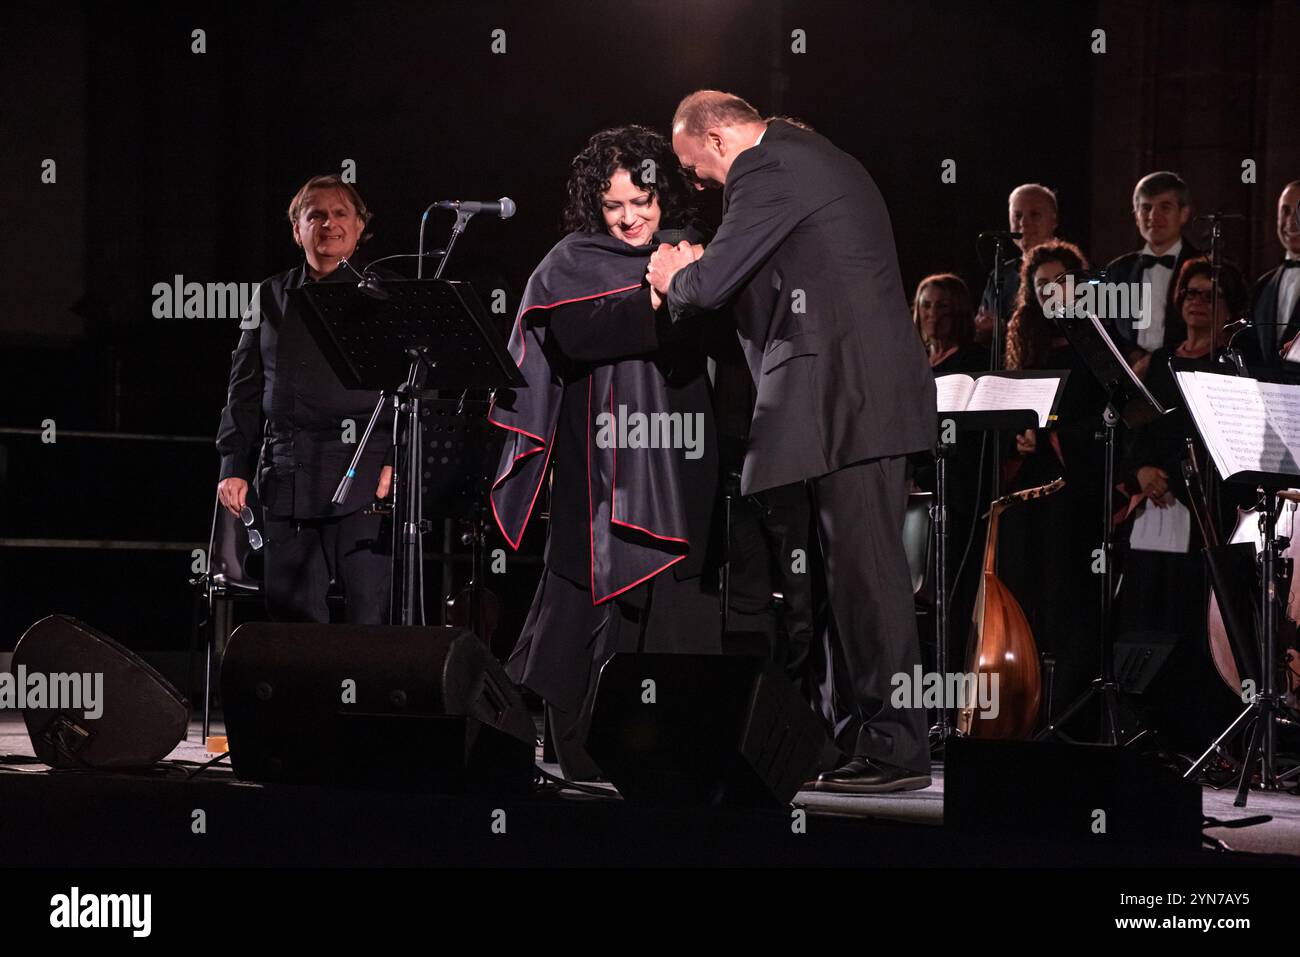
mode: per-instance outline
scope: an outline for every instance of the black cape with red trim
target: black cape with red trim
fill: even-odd
[[[594,367],[590,375],[587,446],[592,601],[599,605],[685,559],[690,548],[682,473],[682,449],[665,448],[619,448],[596,440],[599,413],[670,413],[671,404],[664,378],[651,360],[627,359]],[[509,432],[489,498],[497,524],[513,549],[518,549],[536,502],[551,456],[565,387],[544,350],[548,330],[539,312],[574,301],[631,294],[641,288],[648,258],[658,243],[633,247],[607,234],[571,233],[553,247],[529,278],[507,348],[528,385],[499,395],[489,411],[489,422]]]

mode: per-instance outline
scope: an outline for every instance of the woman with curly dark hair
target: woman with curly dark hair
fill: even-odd
[[[717,455],[705,357],[696,331],[670,337],[671,323],[658,321],[659,297],[643,280],[650,253],[662,242],[698,241],[700,237],[682,229],[692,224],[691,191],[665,137],[642,126],[623,126],[594,134],[571,163],[564,222],[567,235],[548,253],[529,279],[508,347],[528,385],[496,397],[488,420],[509,432],[490,498],[494,516],[506,540],[517,550],[543,483],[551,475],[550,515],[543,576],[507,669],[515,681],[541,696],[547,704],[548,731],[566,778],[590,779],[600,772],[584,748],[599,667],[616,651],[719,652],[716,599],[700,586],[717,479]]]
[[[1096,380],[1046,311],[1057,283],[1064,285],[1067,273],[1081,278],[1090,266],[1079,247],[1058,239],[1036,245],[1024,259],[1016,305],[1006,332],[1006,367],[1011,370],[1061,370],[1069,372],[1057,409],[1057,419],[1052,429],[1029,429],[1015,437],[1002,471],[1009,491],[1035,487],[1064,476],[1067,486],[1059,493],[1012,510],[1002,518],[1000,573],[1025,610],[1040,651],[1052,655],[1055,661],[1051,700],[1058,710],[1077,695],[1096,671],[1098,578],[1092,571],[1095,549],[1101,541],[1101,499],[1102,449],[1093,437],[1101,427],[1105,396]]]

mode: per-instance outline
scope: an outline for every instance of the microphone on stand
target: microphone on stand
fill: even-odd
[[[450,200],[436,201],[428,206],[421,217],[418,250],[417,278],[423,278],[425,228],[430,211],[436,208],[456,211],[456,221],[434,276],[435,280],[441,278],[453,247],[471,217],[480,212],[484,212],[495,215],[504,220],[510,218],[515,214],[517,207],[513,200],[508,197],[502,197],[495,201]]]
[[[981,240],[988,239],[1017,240],[1023,238],[1023,233],[1014,231],[988,231],[979,233],[978,238]]]
[[[451,210],[471,216],[481,212],[495,215],[502,219],[509,219],[515,214],[517,207],[513,200],[508,197],[503,197],[494,201],[448,200],[438,201],[433,204],[435,208]]]
[[[1249,318],[1244,317],[1226,325],[1221,331],[1227,338],[1225,353],[1232,363],[1236,370],[1238,375],[1245,374],[1244,358],[1234,344],[1237,337],[1243,332],[1259,328],[1278,327],[1289,325],[1287,323],[1271,322],[1256,322]]]

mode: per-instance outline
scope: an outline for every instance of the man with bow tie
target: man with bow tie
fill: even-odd
[[[1283,348],[1300,334],[1300,179],[1286,184],[1279,197],[1277,208],[1277,235],[1285,253],[1283,262],[1259,278],[1250,289],[1250,315],[1254,328],[1241,334],[1237,341],[1246,360],[1269,365],[1280,365]]]
[[[1133,196],[1133,211],[1136,225],[1146,245],[1140,250],[1118,257],[1106,267],[1106,281],[1120,283],[1143,283],[1150,292],[1145,315],[1129,317],[1112,317],[1112,332],[1117,346],[1140,377],[1144,376],[1152,352],[1162,347],[1173,349],[1186,338],[1186,328],[1174,299],[1175,279],[1184,262],[1201,255],[1201,251],[1183,238],[1182,231],[1191,217],[1190,192],[1185,182],[1174,172],[1162,171],[1146,175],[1137,183]]]

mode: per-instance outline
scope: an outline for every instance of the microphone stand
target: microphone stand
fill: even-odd
[[[995,372],[1003,371],[1005,364],[1005,331],[1002,315],[1002,304],[1001,275],[1003,267],[1004,236],[999,233],[993,236],[994,247],[993,294],[992,298],[994,321],[994,332],[990,371]],[[990,491],[990,501],[996,501],[1000,496],[1001,463],[999,454],[1001,447],[1001,432],[992,431],[993,448]]]
[[[473,212],[466,212],[458,208],[456,212],[456,218],[449,241],[442,252],[442,256],[433,278],[437,279],[441,277],[454,246],[464,230]],[[429,214],[439,203],[435,202],[427,207],[421,218],[418,243],[418,252],[417,279],[422,279],[425,256],[425,229]]]
[[[400,469],[395,476],[395,486],[401,491],[402,513],[400,536],[402,571],[399,605],[402,625],[425,624],[422,534],[432,528],[423,515],[423,499],[420,481],[422,468],[422,438],[420,428],[423,386],[428,371],[437,366],[437,361],[430,358],[424,348],[407,352],[412,360],[407,379],[397,390],[398,408],[405,421],[405,450]],[[474,213],[457,209],[455,222],[433,277],[441,278],[457,241]],[[420,220],[417,278],[422,278],[425,255],[425,229],[430,211],[436,207],[436,202],[427,207]],[[398,446],[398,428],[395,416],[394,441]],[[397,522],[394,522],[394,539],[398,538]],[[399,551],[396,546],[393,554],[395,561]]]

